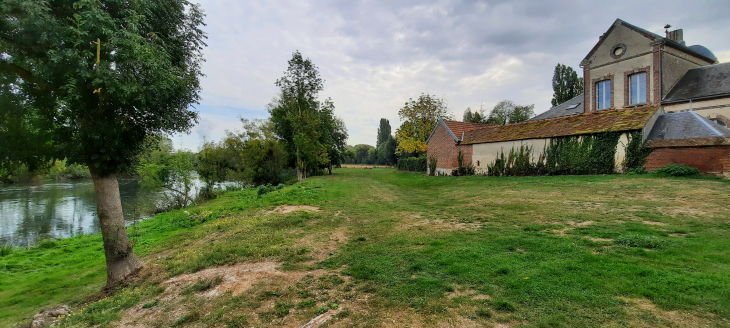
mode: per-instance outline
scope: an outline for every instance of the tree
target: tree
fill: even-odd
[[[493,125],[502,125],[523,122],[534,116],[534,105],[520,106],[509,100],[503,100],[496,105],[490,113],[486,121],[486,124]]]
[[[363,144],[359,144],[354,147],[355,157],[356,164],[369,164],[368,161],[369,154],[371,149],[375,149],[372,146]]]
[[[433,95],[427,94],[423,94],[416,100],[410,99],[399,111],[399,116],[403,122],[400,128],[396,131],[397,153],[401,154],[416,153],[422,153],[426,151],[426,146],[425,141],[433,130],[439,120],[451,119],[447,108],[445,99],[440,99]]]
[[[490,113],[488,119],[486,120],[486,124],[493,125],[504,125],[509,123],[509,118],[516,106],[512,101],[506,100],[498,102]]]
[[[519,105],[515,106],[514,110],[509,117],[509,123],[517,123],[526,121],[534,116],[534,104],[530,104],[532,105],[527,105],[523,106]]]
[[[463,116],[463,122],[476,123],[484,123],[487,119],[482,109],[472,111],[471,108],[467,108],[464,113]]]
[[[394,137],[388,136],[387,141],[383,142],[376,148],[377,156],[377,163],[383,165],[393,165],[396,163],[397,159],[395,152],[397,147],[397,143]]]
[[[143,188],[154,189],[163,189],[167,204],[175,208],[180,208],[190,204],[195,204],[195,200],[192,194],[195,187],[194,178],[195,167],[194,164],[195,154],[187,151],[179,150],[175,152],[167,152],[163,149],[150,159],[142,158],[137,172],[140,177],[140,183]]]
[[[292,155],[291,162],[297,168],[298,181],[302,181],[315,169],[339,164],[339,157],[338,153],[344,149],[345,144],[343,140],[347,138],[346,130],[342,121],[333,116],[334,106],[330,98],[321,104],[317,99],[317,95],[323,88],[323,83],[316,66],[308,59],[304,59],[299,51],[295,51],[292,57],[288,62],[289,66],[283,77],[276,81],[276,85],[280,88],[280,96],[269,106],[269,110],[276,134],[284,141],[287,152]]]
[[[143,1],[104,0],[58,1],[3,0],[0,5],[0,69],[2,88],[10,88],[18,98],[24,121],[33,126],[28,132],[40,136],[54,151],[36,156],[67,158],[67,162],[88,165],[94,182],[98,216],[102,233],[107,269],[107,288],[115,286],[143,265],[135,255],[126,231],[116,177],[118,173],[133,171],[146,136],[150,134],[167,134],[187,131],[196,123],[198,115],[188,107],[199,100],[202,53],[205,35],[199,27],[203,24],[203,13],[199,7],[185,0]]]
[[[321,124],[320,131],[322,132],[320,136],[320,142],[324,145],[327,150],[327,156],[329,160],[324,167],[332,174],[332,167],[341,165],[343,161],[343,153],[345,149],[348,136],[344,122],[339,118],[334,115],[335,106],[331,99],[328,99],[321,103],[320,110],[320,118]]]
[[[388,141],[391,136],[391,127],[389,123],[389,119],[381,118],[378,130],[377,140],[376,144],[376,148],[379,148],[381,144],[382,144]]]
[[[571,67],[558,63],[555,68],[552,82],[554,93],[551,101],[552,107],[554,107],[567,101],[583,93],[584,85],[584,81],[582,77],[579,78],[575,70]]]

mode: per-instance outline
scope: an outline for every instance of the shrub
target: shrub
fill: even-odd
[[[432,156],[432,157],[429,158],[429,174],[430,176],[434,176],[436,175],[437,163],[437,158],[436,158]]]
[[[56,247],[57,245],[55,241],[51,239],[43,239],[38,242],[37,247],[44,249],[47,249]]]
[[[423,172],[427,171],[426,170],[426,163],[427,159],[426,155],[422,155],[417,157],[402,158],[398,160],[397,165],[397,169],[404,171]]]
[[[657,173],[665,174],[673,176],[685,176],[698,175],[702,173],[699,169],[683,164],[669,164],[654,171]]]
[[[3,257],[9,255],[13,252],[14,248],[13,246],[9,244],[6,244],[0,247],[0,257]]]
[[[265,184],[267,185],[262,185],[257,188],[257,194],[260,196],[283,188],[286,186],[283,184],[279,184],[275,186],[269,185],[271,184]]]

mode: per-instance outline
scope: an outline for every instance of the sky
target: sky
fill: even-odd
[[[580,62],[617,18],[662,36],[665,23],[684,30],[686,45],[701,44],[713,51],[721,63],[730,61],[730,6],[726,1],[417,1],[404,0],[288,1],[198,0],[206,15],[204,30],[208,37],[204,55],[201,101],[194,109],[200,113],[199,123],[187,134],[174,135],[173,140],[177,146],[197,151],[204,140],[221,140],[226,132],[242,128],[239,118],[267,118],[266,106],[277,93],[276,80],[283,76],[293,52],[298,50],[315,64],[325,82],[320,99],[331,98],[336,106],[335,114],[344,120],[349,134],[348,144],[375,144],[380,118],[389,119],[394,134],[401,122],[397,113],[405,102],[424,93],[445,99],[454,118],[460,120],[465,109],[483,109],[487,112],[503,99],[524,105],[535,104],[535,115],[548,110],[552,96],[551,80],[555,64],[561,63],[571,66],[582,76]]]

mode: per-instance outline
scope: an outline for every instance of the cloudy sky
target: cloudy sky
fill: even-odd
[[[556,63],[564,63],[581,72],[579,62],[617,18],[662,35],[664,23],[683,30],[688,45],[701,44],[712,50],[722,63],[730,61],[730,7],[726,1],[449,1],[373,1],[367,0],[321,1],[283,0],[275,1],[199,0],[207,16],[204,30],[208,33],[201,105],[195,106],[200,114],[200,123],[187,135],[174,136],[175,143],[196,151],[203,140],[220,140],[227,130],[240,129],[238,117],[263,118],[268,116],[265,106],[277,92],[274,82],[283,75],[293,51],[298,50],[317,65],[325,83],[321,98],[331,97],[336,105],[336,114],[345,121],[349,134],[348,144],[374,144],[380,118],[390,119],[393,132],[400,124],[398,111],[407,100],[426,93],[445,98],[453,115],[459,120],[467,107],[491,109],[500,100],[508,99],[520,104],[535,104],[536,115],[548,109],[552,96],[551,77]]]

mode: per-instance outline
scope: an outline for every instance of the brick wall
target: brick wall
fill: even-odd
[[[726,175],[730,174],[730,146],[707,146],[705,147],[683,147],[657,148],[649,155],[646,165],[646,170],[651,171],[668,164],[685,164],[699,169],[706,173],[722,175]]]
[[[472,161],[472,145],[457,145],[454,139],[444,126],[439,124],[430,139],[427,148],[427,154],[428,158],[435,157],[437,158],[437,168],[439,171],[444,170],[449,173],[453,169],[458,167],[458,154],[460,150],[464,156],[464,165],[470,165]]]

